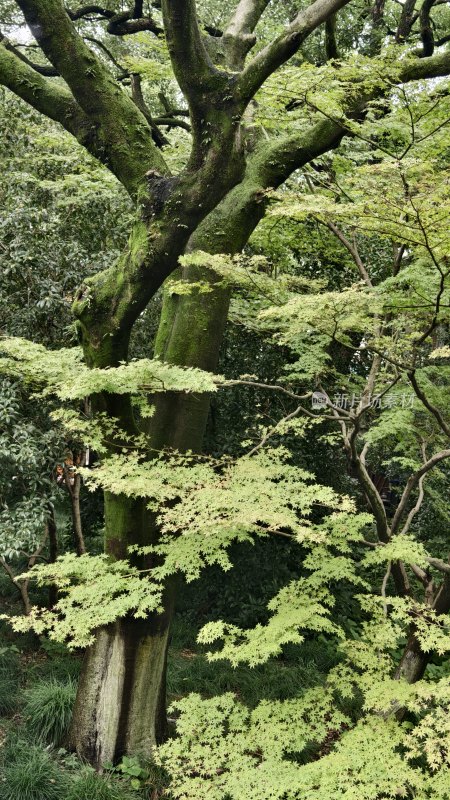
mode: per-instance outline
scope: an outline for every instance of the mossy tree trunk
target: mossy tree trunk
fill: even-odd
[[[165,703],[165,681],[170,625],[175,599],[172,587],[164,615],[148,620],[147,625],[136,626],[133,622],[124,620],[101,632],[86,657],[78,693],[69,744],[84,758],[96,765],[118,759],[126,752],[149,752],[149,746],[159,742],[167,730]],[[283,139],[270,146],[264,141],[259,142],[248,156],[245,172],[240,181],[199,225],[185,246],[190,250],[233,254],[241,251],[266,210],[265,189],[278,187],[291,173],[321,154],[338,146],[344,134],[343,128],[326,120],[313,127],[307,135]],[[215,274],[184,266],[181,277],[194,283],[199,279],[210,282],[210,292],[178,295],[171,292],[165,293],[159,327],[155,343],[155,355],[169,363],[215,371],[228,315],[230,291],[222,287]],[[206,395],[186,395],[168,392],[154,396],[155,411],[147,429],[153,449],[201,450],[211,399]],[[116,557],[127,557],[121,543],[149,543],[153,521],[138,522],[143,511],[139,502],[106,497],[106,550]],[[129,417],[131,412],[122,410],[122,399],[113,407],[114,400],[109,398],[110,415]],[[107,707],[102,699],[106,694],[115,700]],[[146,693],[145,703],[140,696],[144,684]],[[116,342],[112,352],[122,353]],[[142,708],[144,712],[136,714],[132,709]],[[135,636],[139,637],[139,642],[132,645]]]

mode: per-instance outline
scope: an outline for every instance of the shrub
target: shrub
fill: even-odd
[[[19,659],[19,652],[14,646],[2,645],[1,640],[0,641],[0,678],[8,677],[12,678],[18,676],[20,668]]]
[[[71,718],[76,694],[76,683],[73,681],[61,682],[54,679],[37,683],[25,692],[25,702],[24,713],[29,729],[35,736],[48,743],[57,744],[61,743],[67,733]]]
[[[0,648],[0,715],[7,715],[15,710],[17,704],[19,673],[19,659],[17,649],[5,646]]]
[[[20,748],[17,760],[7,761],[3,767],[0,783],[0,800],[61,800],[66,797],[69,786],[68,779],[48,753],[37,747]]]
[[[89,769],[84,772],[73,784],[66,797],[66,800],[136,800],[136,795],[112,780],[110,776],[102,776]]]
[[[36,667],[36,672],[41,680],[46,680],[53,679],[64,683],[71,680],[78,679],[81,668],[81,658],[73,653],[63,644],[43,638],[41,641],[41,648],[47,656],[46,661],[39,661]]]

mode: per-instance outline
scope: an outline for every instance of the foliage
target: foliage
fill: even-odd
[[[125,561],[118,561],[110,563],[105,555],[96,556],[67,554],[58,559],[55,563],[38,567],[36,575],[43,584],[51,583],[56,584],[60,592],[60,597],[52,610],[34,607],[29,616],[15,619],[14,626],[17,631],[33,630],[39,634],[46,632],[50,638],[62,642],[67,641],[70,647],[85,647],[92,643],[94,633],[99,625],[108,624],[131,612],[134,616],[144,618],[150,612],[161,608],[161,587],[142,579],[138,569]]]
[[[6,716],[15,710],[18,701],[19,685],[19,673],[18,652],[16,646],[0,646],[0,716]]]
[[[45,385],[44,394],[55,394],[62,400],[71,400],[82,399],[88,395],[104,392],[118,394],[137,394],[172,391],[187,392],[210,392],[218,390],[213,375],[194,368],[182,368],[157,360],[142,359],[106,369],[90,368],[84,363],[81,348],[71,348],[50,351],[41,345],[34,344],[24,339],[4,339],[1,343],[1,349],[7,356],[0,361],[0,370],[13,375],[16,374],[32,385]]]
[[[3,378],[1,382],[0,423],[1,465],[0,492],[0,549],[2,557],[9,559],[22,551],[33,552],[42,540],[45,522],[49,514],[49,505],[55,496],[55,486],[51,479],[53,469],[61,443],[57,431],[52,429],[50,419],[34,404],[29,402],[20,383]]]

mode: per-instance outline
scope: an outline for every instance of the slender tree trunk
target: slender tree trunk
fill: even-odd
[[[49,514],[47,522],[49,545],[49,562],[53,563],[57,560],[58,551],[57,528],[54,511],[53,507],[49,507]],[[48,599],[49,607],[52,608],[57,601],[58,595],[56,584],[52,584],[49,586]]]
[[[65,468],[65,478],[66,484],[69,494],[71,506],[72,522],[73,533],[76,553],[79,556],[85,553],[86,549],[83,532],[80,507],[81,476],[77,473],[72,474]]]

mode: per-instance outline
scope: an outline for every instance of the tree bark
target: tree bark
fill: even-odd
[[[49,563],[55,563],[58,555],[58,545],[57,528],[54,511],[53,507],[49,507],[49,514],[47,522],[49,545]],[[49,607],[51,608],[56,604],[58,597],[58,593],[57,586],[54,584],[49,585],[48,598]]]
[[[125,618],[98,630],[94,644],[86,652],[67,745],[98,769],[107,762],[117,762],[126,752],[148,756],[154,746],[165,738],[167,731],[165,703],[166,664],[169,629],[174,603],[174,585],[167,585],[165,594],[163,614],[154,614],[144,620]],[[149,544],[156,534],[153,518],[147,510],[145,502],[105,493],[105,552],[115,558],[129,558],[128,549],[129,544]]]
[[[81,476],[77,473],[70,473],[65,468],[65,477],[70,499],[71,506],[72,524],[75,548],[77,555],[79,556],[85,553],[86,549],[83,532],[80,507]]]
[[[403,679],[410,683],[414,683],[422,678],[433,653],[423,651],[417,638],[415,626],[412,625],[410,631],[403,653],[395,674],[395,679]],[[446,614],[450,611],[450,576],[446,575],[436,594],[432,607],[437,615]],[[405,710],[401,709],[396,715],[399,719],[403,718]]]
[[[173,607],[173,594],[166,597],[164,615],[153,615],[147,620],[122,619],[98,632],[94,645],[87,651],[80,681],[69,737],[69,747],[98,769],[108,762],[116,763],[124,754],[131,753],[144,756],[148,758],[154,746],[164,740],[167,734],[166,701],[166,669],[169,628]]]

